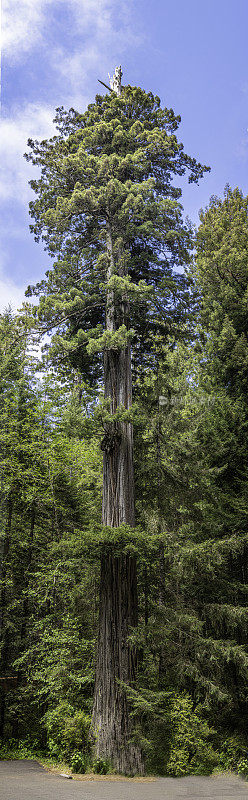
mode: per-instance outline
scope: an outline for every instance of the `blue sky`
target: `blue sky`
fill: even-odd
[[[248,195],[248,53],[247,49],[248,7],[246,0],[140,0],[2,0],[2,84],[1,91],[2,111],[0,127],[0,308],[10,301],[15,308],[22,300],[26,285],[41,278],[49,261],[41,246],[34,243],[29,232],[28,204],[32,194],[27,182],[34,174],[34,168],[22,158],[28,136],[45,138],[53,133],[52,121],[55,107],[61,105],[83,110],[99,90],[98,77],[106,80],[117,64],[122,63],[123,82],[138,85],[159,95],[163,104],[174,109],[183,118],[178,134],[187,152],[211,167],[211,173],[202,179],[198,187],[182,183],[184,212],[197,224],[199,207],[207,205],[211,194],[222,195],[226,183],[239,187]]]

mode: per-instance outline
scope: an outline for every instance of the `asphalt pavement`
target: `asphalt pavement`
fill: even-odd
[[[37,762],[29,760],[21,761],[0,761],[0,800],[162,800],[248,800],[248,783],[232,775],[215,776],[211,777],[191,776],[180,778],[159,778],[153,781],[126,781],[122,780],[112,781],[108,779],[88,781],[70,780],[46,771]]]

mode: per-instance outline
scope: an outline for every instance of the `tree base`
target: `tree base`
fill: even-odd
[[[105,725],[101,720],[101,727],[94,726],[94,737],[96,741],[94,749],[95,758],[100,758],[109,763],[114,770],[119,773],[127,776],[144,775],[144,766],[141,749],[130,740],[130,734],[119,729],[118,723],[112,720],[111,724]]]
[[[95,753],[97,758],[101,758],[107,761],[119,772],[127,775],[144,774],[144,768],[141,750],[132,740],[132,722],[129,711],[128,700],[123,684],[134,686],[136,674],[136,654],[128,639],[130,630],[137,624],[137,595],[136,558],[127,555],[116,557],[111,547],[106,555],[102,555],[100,589],[99,630],[94,703],[91,728],[95,743]]]

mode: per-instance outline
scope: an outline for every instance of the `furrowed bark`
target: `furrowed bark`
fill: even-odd
[[[134,502],[133,450],[133,437],[132,424],[120,422],[118,424],[113,423],[105,435],[103,463],[103,501],[102,518],[103,524],[112,527],[117,527],[123,523],[134,527],[135,523]],[[111,412],[114,414],[118,406],[122,405],[127,409],[131,408],[132,400],[131,371],[131,359],[130,346],[121,351],[107,351],[104,356],[105,390],[105,398],[111,398]]]
[[[109,761],[118,771],[127,774],[144,774],[143,762],[140,749],[130,741],[132,733],[127,697],[122,683],[134,685],[136,674],[136,657],[134,649],[128,644],[128,637],[132,627],[137,624],[137,586],[136,559],[128,555],[115,555],[114,546],[108,545],[102,555],[100,585],[99,627],[95,691],[92,724],[92,729],[96,738],[95,755]],[[118,527],[122,524],[135,525],[133,459],[133,433],[131,423],[113,421],[105,432],[103,443],[103,500],[102,519],[104,526]],[[105,397],[109,399],[112,415],[121,404],[128,410],[132,403],[131,352],[129,345],[121,350],[106,350],[104,356]],[[107,297],[106,324],[107,329],[113,332],[123,323],[128,327],[129,307],[125,298],[116,304],[113,291],[109,289]],[[108,225],[107,242],[109,258],[108,280],[114,272],[114,265],[111,230]]]

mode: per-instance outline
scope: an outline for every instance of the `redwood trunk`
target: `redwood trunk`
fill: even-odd
[[[103,442],[103,496],[102,519],[104,525],[112,527],[118,527],[122,524],[127,524],[134,528],[135,523],[134,500],[133,449],[133,433],[131,423],[112,423],[106,431]],[[111,410],[114,414],[120,404],[129,410],[132,403],[131,362],[130,348],[128,347],[123,351],[107,351],[104,358],[105,386],[105,397],[111,399]]]
[[[93,727],[96,737],[96,756],[110,761],[113,766],[120,772],[126,774],[143,774],[143,766],[140,749],[129,741],[132,733],[130,721],[127,697],[121,683],[130,684],[135,683],[136,661],[134,650],[128,644],[127,640],[130,626],[137,624],[137,597],[136,564],[135,558],[128,556],[115,557],[111,550],[103,555],[101,564],[100,609],[98,647],[95,693],[93,716]]]
[[[96,756],[109,761],[120,772],[127,774],[143,774],[143,763],[140,749],[130,741],[132,732],[127,696],[122,683],[134,685],[136,673],[136,657],[134,649],[128,644],[128,637],[132,627],[137,624],[137,588],[136,559],[132,556],[115,554],[114,545],[106,545],[101,562],[98,647],[92,729],[96,738],[95,750]],[[102,520],[104,526],[115,527],[125,524],[135,527],[134,498],[133,451],[133,433],[131,424],[113,421],[106,429],[102,444],[103,455],[103,503]],[[105,397],[110,400],[112,415],[121,404],[128,410],[132,403],[131,358],[130,346],[120,350],[106,349],[104,359]],[[106,327],[112,332],[124,323],[128,327],[129,307],[125,298],[116,303],[113,292],[109,290],[107,300]],[[111,232],[108,228],[109,279],[114,271]]]

